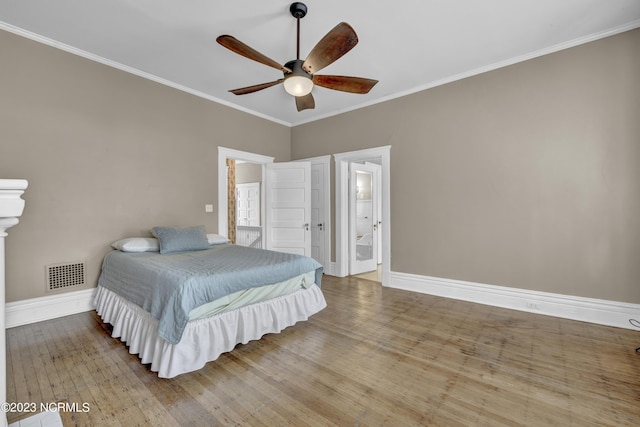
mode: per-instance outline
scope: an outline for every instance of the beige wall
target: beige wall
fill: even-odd
[[[236,184],[246,183],[261,182],[262,180],[262,165],[253,163],[236,163]]]
[[[391,145],[391,267],[393,271],[640,304],[640,30],[636,30],[331,118],[295,127],[292,131],[292,159],[296,159],[387,145]]]
[[[10,230],[6,241],[7,271],[7,302],[45,295],[44,265],[62,262],[87,261],[89,287],[95,286],[102,260],[112,241],[126,236],[147,235],[154,225],[189,225],[204,224],[210,232],[217,232],[217,206],[212,214],[205,213],[204,204],[217,202],[217,145],[276,157],[276,161],[287,161],[290,156],[290,129],[285,127],[8,33],[0,30],[0,51],[2,55],[0,82],[0,178],[20,178],[29,180],[29,187],[24,196],[26,207],[19,225]]]

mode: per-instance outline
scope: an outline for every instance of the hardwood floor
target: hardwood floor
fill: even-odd
[[[640,345],[640,331],[618,329],[385,288],[374,282],[353,278],[337,279],[326,275],[322,286],[329,306],[308,321],[234,349],[199,371],[167,380],[158,378],[117,340],[110,337],[108,325],[104,325],[93,311],[7,330],[8,364],[8,402],[61,403],[69,405],[61,414],[64,426],[203,426],[218,425],[275,426],[396,426],[517,425],[540,426],[600,425],[609,426],[640,425],[640,356],[633,351]],[[26,414],[8,413],[10,423]]]

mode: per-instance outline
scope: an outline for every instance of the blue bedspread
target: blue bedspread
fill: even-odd
[[[97,283],[147,310],[159,323],[159,336],[173,344],[178,343],[189,320],[189,312],[194,308],[221,297],[244,289],[276,283],[310,271],[316,270],[316,284],[321,285],[322,266],[311,258],[279,252],[251,248],[229,244],[220,244],[205,250],[160,255],[156,252],[128,253],[117,251],[110,252],[104,259],[102,271]]]

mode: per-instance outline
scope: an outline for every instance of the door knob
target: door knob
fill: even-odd
[[[304,230],[307,231],[309,230],[309,223],[306,223],[302,226],[306,229]]]

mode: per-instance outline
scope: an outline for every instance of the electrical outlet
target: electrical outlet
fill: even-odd
[[[205,207],[205,212],[208,213],[212,213],[213,211],[213,205],[211,204],[206,204]]]

